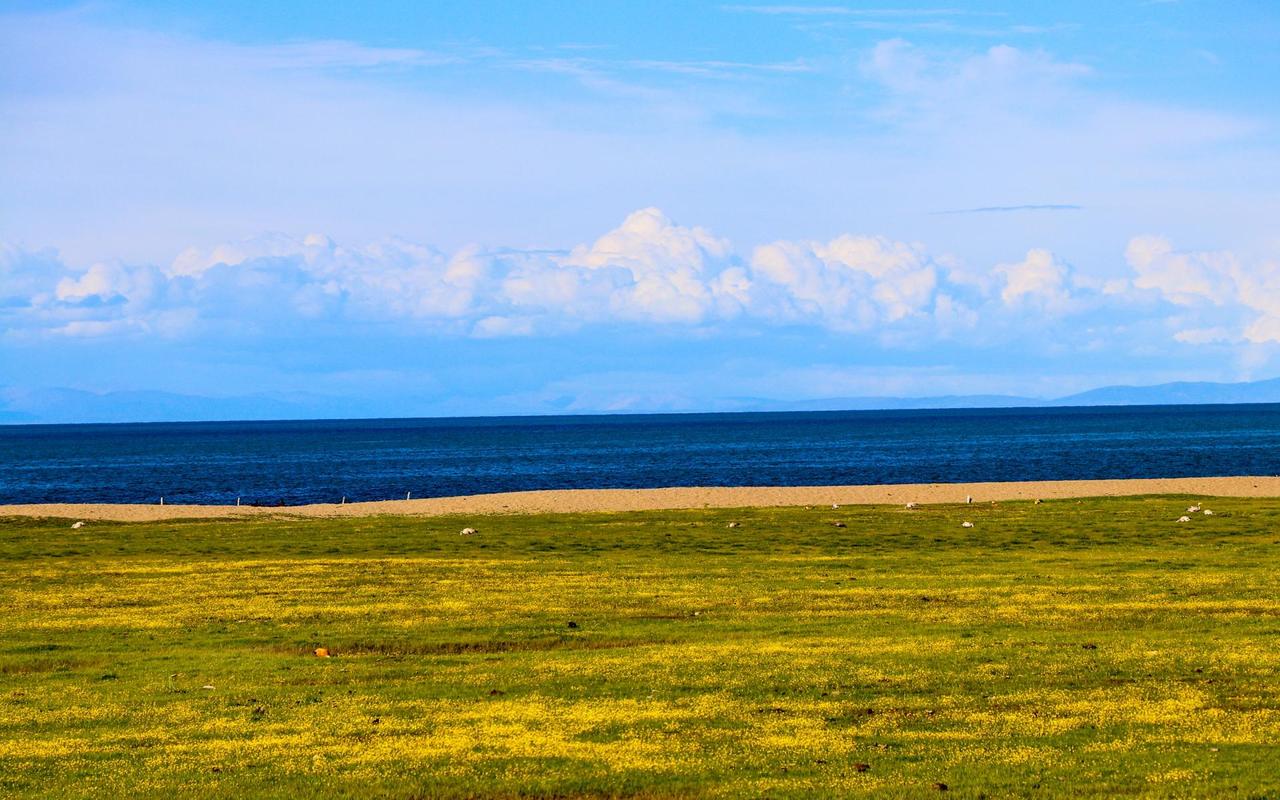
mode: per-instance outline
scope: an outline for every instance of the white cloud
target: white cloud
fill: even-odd
[[[73,320],[50,331],[55,335],[76,338],[95,338],[115,335],[145,333],[150,331],[149,327],[139,320],[127,319],[115,320]]]
[[[1197,328],[1181,330],[1174,334],[1174,340],[1190,344],[1207,344],[1221,342],[1230,342],[1238,340],[1238,336],[1225,327],[1213,327],[1209,328]]]
[[[104,303],[123,302],[142,306],[153,300],[160,290],[165,277],[152,267],[134,267],[117,264],[98,263],[93,265],[77,278],[65,277],[58,281],[53,294],[57,300],[67,303],[83,303],[89,301]]]
[[[1041,310],[1057,313],[1067,310],[1072,303],[1073,291],[1070,268],[1056,259],[1052,253],[1044,249],[1030,250],[1023,261],[1013,264],[1003,264],[996,267],[995,272],[1004,278],[1005,283],[1001,293],[1002,301],[1013,306],[1032,306]]]
[[[968,116],[978,112],[986,114],[998,109],[1013,111],[1050,103],[1080,80],[1092,74],[1093,70],[1085,64],[1061,61],[1043,51],[1022,49],[1001,44],[976,54],[953,57],[919,48],[902,39],[889,39],[875,45],[863,61],[863,73],[896,94],[893,109],[899,115],[910,111],[919,114],[945,109],[950,113],[961,112]]]
[[[472,335],[478,338],[496,338],[514,336],[525,336],[532,335],[535,331],[534,321],[528,318],[495,316],[489,316],[478,320],[472,330]]]
[[[11,336],[195,336],[231,332],[253,336],[295,332],[318,322],[340,331],[391,327],[400,334],[492,338],[559,334],[590,326],[638,326],[656,330],[806,328],[875,339],[883,346],[927,347],[930,342],[948,341],[982,348],[1012,338],[1063,347],[1045,325],[1050,320],[1079,328],[1078,348],[1106,348],[1119,330],[1147,326],[1144,347],[1280,342],[1280,261],[1261,261],[1248,265],[1233,252],[1180,252],[1160,237],[1135,237],[1125,251],[1132,276],[1108,281],[1083,277],[1048,249],[1033,248],[1020,260],[982,270],[930,252],[924,245],[877,236],[842,235],[828,241],[781,240],[757,247],[744,259],[730,242],[703,228],[681,226],[653,207],[629,214],[615,229],[569,250],[462,248],[451,254],[396,238],[353,248],[316,233],[299,238],[273,234],[235,243],[184,249],[166,268],[103,261],[75,271],[51,254],[0,246],[0,269],[7,291],[0,313]]]
[[[1192,327],[1179,331],[1176,336],[1184,342],[1245,341],[1256,343],[1280,342],[1280,260],[1266,258],[1249,260],[1232,251],[1177,251],[1169,240],[1156,236],[1140,236],[1131,240],[1126,250],[1126,259],[1134,271],[1133,285],[1138,289],[1154,292],[1167,301],[1186,309],[1185,313],[1196,319],[1220,320],[1225,316],[1230,324]]]
[[[825,243],[780,241],[757,249],[749,260],[740,259],[729,242],[703,228],[681,226],[653,207],[635,212],[593,242],[562,251],[463,248],[452,255],[400,240],[388,240],[361,247],[346,247],[316,233],[301,239],[275,234],[235,243],[185,249],[165,268],[98,263],[77,274],[60,267],[44,305],[83,316],[92,309],[96,320],[145,320],[157,313],[183,307],[202,321],[243,320],[260,327],[291,319],[340,319],[357,323],[402,322],[487,337],[557,331],[588,324],[721,325],[740,317],[754,322],[805,325],[847,332],[863,332],[932,314],[940,282],[940,267],[922,246],[876,237],[842,236]],[[958,308],[950,297],[943,310],[954,324]],[[126,328],[101,326],[104,335]]]
[[[704,320],[717,306],[715,287],[710,281],[730,263],[730,246],[726,240],[716,238],[704,229],[678,227],[657,208],[647,208],[630,214],[620,226],[596,240],[592,245],[575,247],[559,265],[565,268],[581,267],[590,270],[619,270],[625,278],[609,299],[611,309],[618,318],[697,323]]]
[[[1140,236],[1131,240],[1126,249],[1125,258],[1136,274],[1132,283],[1139,289],[1154,289],[1171,302],[1181,305],[1191,305],[1206,301],[1216,305],[1222,305],[1231,301],[1237,293],[1236,278],[1239,270],[1234,255],[1228,252],[1175,252],[1169,240],[1154,236]]]
[[[750,264],[757,281],[755,311],[787,320],[815,322],[837,330],[862,331],[929,311],[939,282],[938,269],[920,245],[896,242],[880,237],[858,237],[845,235],[826,243],[782,241],[756,248]]]

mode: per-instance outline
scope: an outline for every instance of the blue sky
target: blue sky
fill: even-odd
[[[0,14],[0,399],[51,386],[94,391],[154,390],[216,396],[305,393],[345,398],[360,412],[433,414],[724,408],[735,399],[988,393],[1053,396],[1111,383],[1253,379],[1280,376],[1280,12],[1270,2],[1079,3],[386,3],[330,8],[308,3],[2,3]]]

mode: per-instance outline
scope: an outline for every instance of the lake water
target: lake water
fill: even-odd
[[[51,502],[140,502],[203,503],[289,504],[392,499],[549,488],[615,488],[708,485],[810,485],[1280,474],[1280,405],[1260,405],[653,415],[82,425],[0,426],[0,503]]]

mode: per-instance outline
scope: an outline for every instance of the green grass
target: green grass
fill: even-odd
[[[923,796],[974,797],[1280,797],[1280,500],[1218,499],[1207,504],[1217,515],[1175,524],[1190,498],[1154,497],[969,507],[776,509],[449,518],[290,519],[69,526],[68,520],[0,519],[0,795],[49,797],[442,796]]]

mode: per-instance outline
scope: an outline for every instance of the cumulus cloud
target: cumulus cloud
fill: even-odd
[[[1071,268],[1061,262],[1048,250],[1032,249],[1020,263],[998,265],[994,271],[1003,277],[1005,282],[1000,296],[1005,303],[1014,306],[1032,306],[1041,310],[1060,312],[1069,308],[1073,299]]]
[[[630,214],[620,226],[596,240],[592,245],[576,247],[557,265],[564,269],[601,270],[615,272],[620,279],[609,298],[610,308],[621,319],[649,319],[659,321],[701,322],[718,306],[717,289],[712,280],[730,264],[731,254],[729,243],[698,227],[686,228],[676,225],[657,208],[647,208]]]
[[[1126,260],[1135,272],[1134,284],[1137,288],[1155,290],[1171,302],[1181,305],[1194,305],[1201,302],[1208,302],[1219,306],[1231,301],[1237,294],[1237,279],[1239,268],[1234,255],[1228,252],[1176,252],[1169,240],[1156,236],[1140,236],[1131,240],[1126,249]]]
[[[235,319],[261,327],[294,319],[332,319],[372,323],[396,321],[488,337],[518,335],[594,323],[659,323],[696,324],[735,317],[749,301],[751,279],[726,242],[701,228],[678,226],[655,208],[639,210],[592,243],[561,251],[461,249],[451,255],[403,240],[388,240],[360,247],[345,247],[318,233],[300,239],[271,234],[242,242],[184,249],[166,268],[100,262],[76,273],[55,262],[44,294],[35,283],[24,287],[24,301],[67,316],[75,309],[97,309],[97,322],[133,320],[134,326],[98,325],[102,334],[145,329],[153,314],[184,307],[204,322]],[[4,264],[21,265],[37,258],[12,249]]]
[[[756,248],[750,263],[759,288],[755,295],[755,311],[789,321],[818,321],[835,330],[860,331],[930,312],[939,284],[938,268],[920,245],[891,241],[882,237],[842,236],[827,243],[782,241]]]
[[[1184,318],[1204,322],[1227,320],[1229,324],[1192,325],[1175,334],[1180,341],[1198,343],[1217,341],[1280,342],[1280,262],[1274,258],[1248,261],[1232,251],[1178,251],[1168,239],[1157,236],[1140,236],[1131,240],[1126,250],[1126,259],[1134,272],[1133,287],[1157,294],[1163,299],[1184,309]]]
[[[878,236],[842,235],[828,241],[777,240],[742,255],[730,242],[701,227],[680,225],[655,208],[644,208],[592,241],[566,250],[462,248],[452,253],[396,238],[350,247],[317,233],[298,238],[273,233],[242,242],[184,249],[166,266],[100,262],[72,270],[50,251],[30,252],[10,246],[0,248],[0,268],[5,290],[0,316],[11,336],[127,337],[196,335],[230,331],[246,335],[305,332],[318,323],[339,330],[388,326],[402,334],[503,338],[563,333],[589,326],[641,326],[654,329],[796,326],[919,346],[946,338],[978,344],[1035,336],[1048,320],[1087,319],[1090,326],[1128,324],[1141,317],[1166,325],[1168,340],[1195,346],[1229,341],[1280,342],[1280,268],[1272,261],[1246,268],[1231,252],[1179,252],[1162,237],[1134,237],[1125,253],[1133,275],[1106,282],[1082,276],[1060,257],[1045,249],[1030,249],[1021,260],[975,270],[922,246]]]

